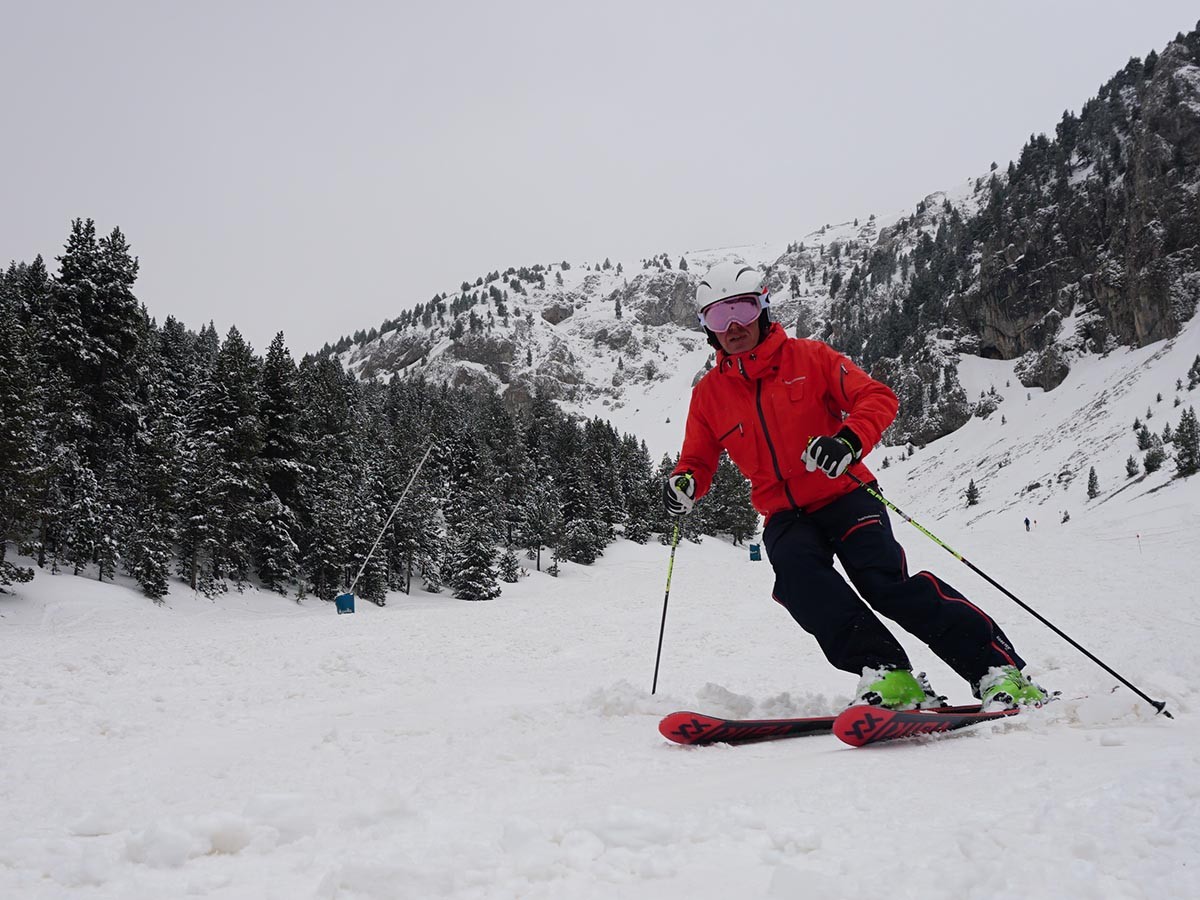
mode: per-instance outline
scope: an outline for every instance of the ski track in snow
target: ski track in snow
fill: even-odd
[[[998,620],[1029,662],[1029,673],[1064,698],[1044,709],[958,733],[853,750],[828,735],[740,747],[683,748],[659,737],[657,718],[678,708],[742,717],[830,713],[847,703],[855,678],[833,670],[770,595],[770,566],[719,540],[681,544],[675,566],[657,697],[650,693],[668,550],[617,542],[591,568],[564,564],[560,579],[534,573],[488,604],[419,593],[338,617],[330,605],[249,592],[205,600],[176,586],[162,609],[122,584],[45,574],[0,601],[0,892],[4,898],[660,898],[664,897],[1131,898],[1200,897],[1200,697],[1195,686],[1200,620],[1194,574],[1200,479],[1170,482],[1170,471],[1124,480],[1123,461],[1134,449],[1131,420],[1154,403],[1153,429],[1178,420],[1174,385],[1200,347],[1194,322],[1174,343],[1079,362],[1066,383],[1050,394],[1005,385],[1012,363],[965,361],[962,375],[975,394],[993,384],[1005,397],[996,413],[900,462],[888,447],[871,456],[889,498],[1175,714],[1167,720],[915,530],[892,517],[913,569],[935,570]],[[901,635],[915,662],[953,702],[968,702],[970,690],[918,643]],[[963,508],[961,491],[973,476],[984,494],[980,506]],[[1105,495],[1086,501],[1086,469],[1095,464]],[[1054,479],[1069,462],[1075,477],[1064,485]]]

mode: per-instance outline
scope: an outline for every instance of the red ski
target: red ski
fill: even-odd
[[[979,707],[954,709],[897,711],[875,706],[861,705],[848,708],[836,717],[832,729],[833,733],[844,742],[856,747],[868,744],[926,734],[952,731],[980,723],[1011,716],[1020,712],[1020,708],[1015,708],[984,712]]]
[[[828,733],[832,732],[841,716],[822,716],[802,718],[777,718],[753,720],[733,720],[686,711],[678,711],[668,715],[659,722],[660,733],[671,742],[688,745],[705,745],[717,743],[741,744]],[[942,715],[979,712],[980,706],[975,704],[956,707],[943,707],[929,713],[933,715]]]

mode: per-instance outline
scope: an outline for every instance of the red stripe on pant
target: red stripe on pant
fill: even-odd
[[[844,542],[849,535],[861,528],[875,524],[880,524],[880,520],[877,516],[876,518],[861,522],[853,526],[842,535],[840,541]]]
[[[916,574],[928,578],[933,585],[938,595],[945,601],[962,603],[975,612],[988,623],[990,630],[994,630],[995,624],[984,612],[964,598],[954,597],[949,596],[942,591],[940,583],[929,571],[921,571]],[[1011,665],[1016,665],[1011,656],[993,640],[989,644]]]

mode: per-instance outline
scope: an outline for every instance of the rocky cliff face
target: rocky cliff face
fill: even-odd
[[[1195,32],[1144,61],[1134,60],[1085,105],[1079,118],[1065,114],[1053,140],[1038,135],[1027,145],[1018,164],[989,187],[990,199],[980,215],[973,247],[978,252],[979,270],[976,282],[957,299],[956,310],[963,324],[980,338],[981,348],[1005,359],[1043,350],[1061,338],[1072,349],[1099,351],[1114,344],[1139,346],[1174,336],[1194,311],[1198,295],[1194,274],[1200,267],[1200,69],[1200,43]],[[1060,335],[1060,325],[1072,312],[1088,320],[1079,335]]]

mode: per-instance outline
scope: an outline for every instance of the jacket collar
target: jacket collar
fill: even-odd
[[[728,354],[723,350],[717,351],[717,366],[720,373],[755,380],[766,376],[778,369],[778,359],[781,349],[788,339],[784,330],[779,323],[772,322],[764,339],[752,349],[738,354]]]

